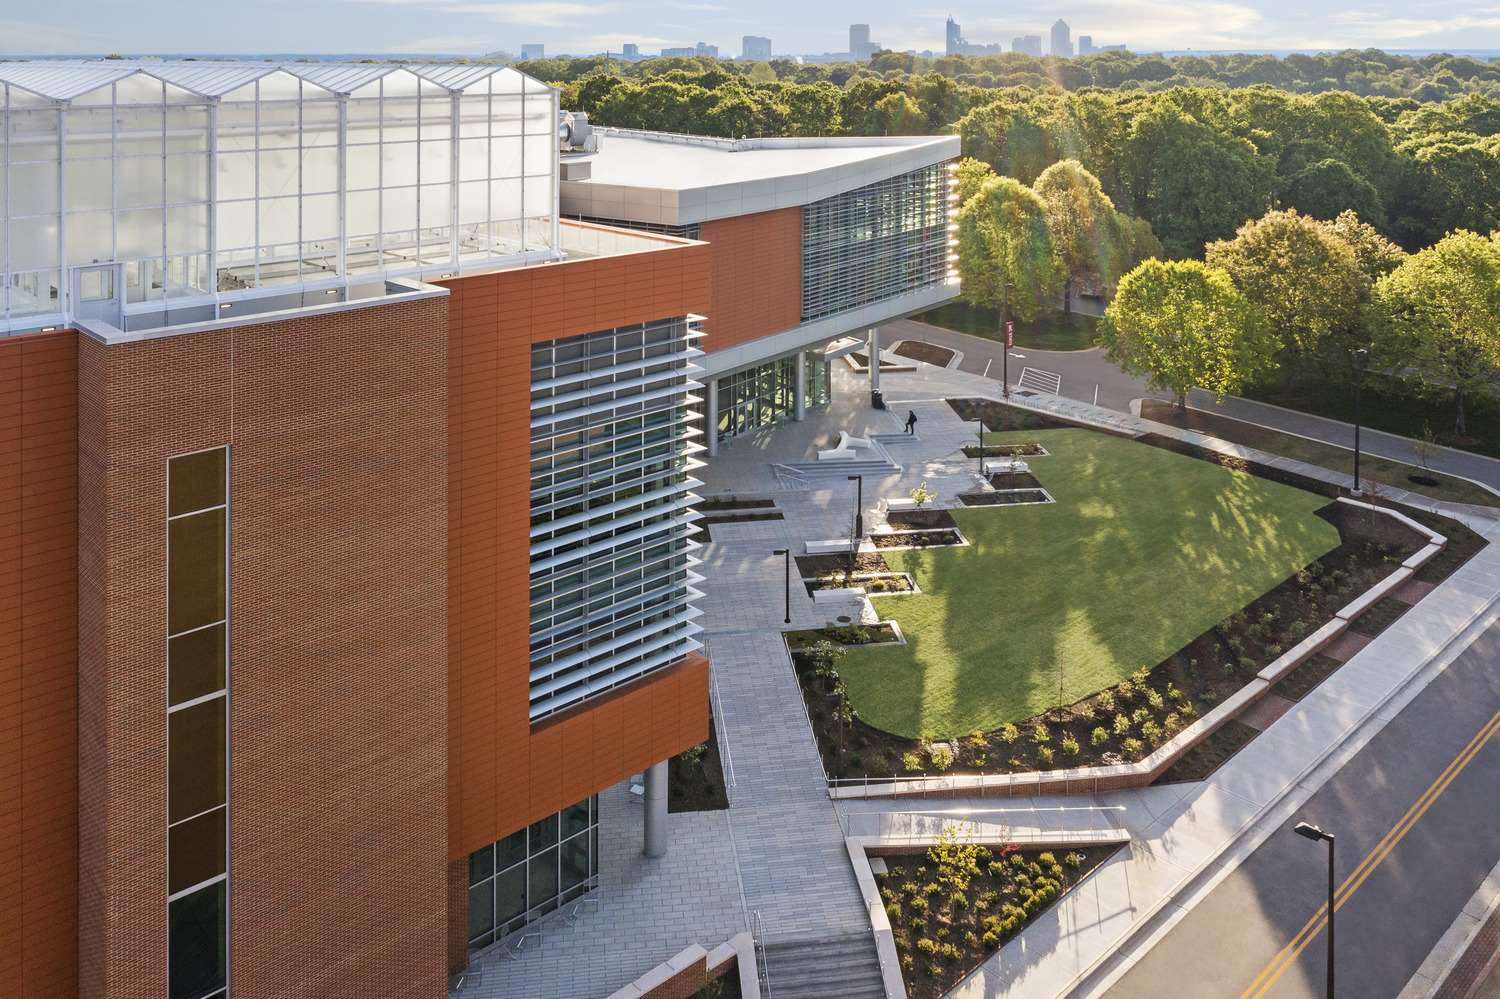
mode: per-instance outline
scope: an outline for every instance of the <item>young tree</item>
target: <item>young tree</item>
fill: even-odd
[[[1244,224],[1233,240],[1210,243],[1205,250],[1208,265],[1226,272],[1248,299],[1262,310],[1280,340],[1282,369],[1288,393],[1297,367],[1330,343],[1335,336],[1356,330],[1362,316],[1362,304],[1368,300],[1370,284],[1349,245],[1326,231],[1318,221],[1291,211],[1269,211],[1263,218]]]
[[[1150,389],[1172,391],[1179,409],[1185,409],[1186,394],[1192,387],[1202,387],[1221,396],[1235,391],[1269,365],[1274,345],[1261,312],[1237,289],[1226,275],[1199,262],[1149,260],[1124,277],[1098,329],[1108,358],[1128,373],[1146,378]]]
[[[1488,238],[1461,229],[1430,248],[1414,255],[1376,285],[1376,298],[1387,320],[1386,351],[1400,357],[1423,380],[1432,385],[1452,388],[1455,396],[1455,435],[1467,436],[1465,405],[1469,396],[1494,393],[1500,384],[1500,246],[1493,236]]]
[[[1130,249],[1129,231],[1097,179],[1075,159],[1052,164],[1038,178],[1032,188],[1043,202],[1052,242],[1064,270],[1064,312],[1071,312],[1071,294],[1076,283],[1081,281],[1104,285],[1113,284],[1128,268],[1124,266]]]
[[[1030,321],[1055,297],[1062,284],[1062,271],[1052,243],[1043,202],[1035,193],[1011,177],[999,177],[986,181],[958,213],[958,253],[963,299],[971,304],[987,306],[1005,305],[1016,319]],[[1007,292],[1006,284],[1015,285]]]

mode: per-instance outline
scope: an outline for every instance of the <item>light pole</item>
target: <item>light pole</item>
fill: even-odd
[[[857,501],[855,513],[855,536],[852,540],[857,541],[864,537],[863,524],[862,487],[862,475],[849,475],[848,480],[857,482]]]
[[[1353,494],[1361,495],[1359,466],[1360,460],[1361,391],[1363,366],[1368,353],[1366,349],[1360,348],[1355,351],[1356,375],[1355,407],[1354,472],[1354,485]]]
[[[778,550],[773,550],[773,555],[781,555],[785,557],[785,594],[786,606],[784,623],[791,624],[790,609],[790,569],[791,561],[789,549],[780,549]]]
[[[1335,869],[1334,860],[1335,839],[1334,835],[1306,822],[1300,822],[1294,828],[1294,832],[1310,840],[1323,840],[1328,844],[1327,957],[1327,972],[1326,999],[1334,999],[1335,991],[1335,936],[1334,932],[1335,916]]]

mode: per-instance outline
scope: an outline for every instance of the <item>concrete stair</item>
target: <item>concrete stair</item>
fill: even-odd
[[[867,932],[817,940],[769,943],[764,946],[766,976],[763,995],[769,999],[885,999],[886,995],[873,935]]]
[[[853,474],[876,474],[902,471],[903,466],[892,458],[882,441],[876,437],[869,449],[860,449],[868,452],[869,456],[855,459],[840,459],[805,462],[795,462],[777,466],[778,473],[783,469],[809,479],[846,477]]]

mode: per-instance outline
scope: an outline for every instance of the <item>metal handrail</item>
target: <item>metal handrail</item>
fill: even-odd
[[[761,912],[757,909],[752,912],[752,934],[755,948],[758,953],[758,979],[763,987],[763,999],[772,999],[773,994],[768,965],[764,937],[764,926]]]
[[[712,695],[714,702],[714,716],[717,720],[715,728],[718,745],[727,775],[725,780],[726,796],[732,800],[733,796],[729,793],[735,788],[736,782],[726,727],[724,723],[723,703],[716,675],[711,668],[710,674]]]

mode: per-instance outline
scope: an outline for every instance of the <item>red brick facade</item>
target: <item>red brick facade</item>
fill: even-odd
[[[82,995],[157,998],[165,993],[165,467],[169,456],[210,447],[230,446],[230,654],[231,976],[237,997],[366,995],[373,980],[392,996],[440,996],[443,990],[447,909],[446,766],[446,300],[434,299],[107,346],[84,339],[82,488],[102,509],[85,509],[87,585],[80,619],[84,731],[108,736],[84,741],[80,796],[86,821],[81,840]]]
[[[802,255],[802,209],[796,207],[704,222],[701,227],[701,238],[712,245],[712,302],[702,347],[708,353],[796,327],[801,323]]]
[[[77,574],[77,339],[71,331],[0,339],[0,941],[0,995],[28,999],[70,995],[77,987]]]

